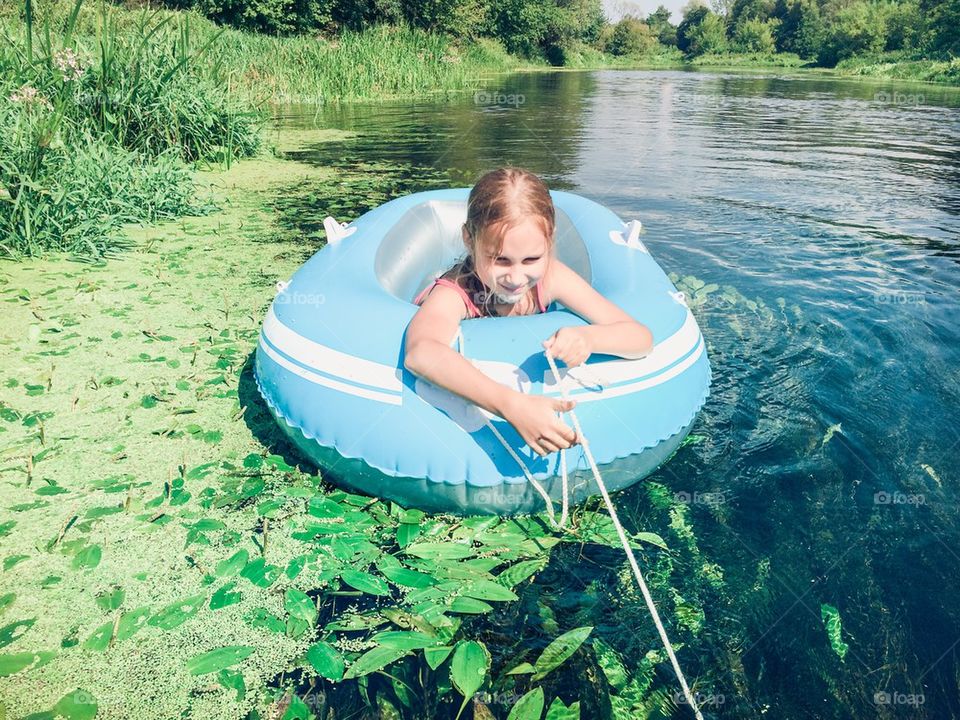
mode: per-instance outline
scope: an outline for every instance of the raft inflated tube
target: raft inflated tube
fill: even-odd
[[[263,323],[255,358],[255,381],[272,414],[298,449],[340,487],[430,511],[470,514],[510,514],[542,511],[545,502],[486,423],[488,418],[552,498],[560,499],[559,454],[536,456],[510,424],[403,368],[404,333],[417,308],[411,300],[465,253],[461,236],[469,188],[424,192],[398,198],[368,212],[347,226],[328,220],[328,244],[309,259],[279,291]],[[564,390],[577,401],[576,412],[609,491],[631,486],[657,468],[681,445],[709,393],[710,369],[702,334],[684,299],[643,245],[636,220],[628,226],[605,207],[572,193],[552,191],[556,212],[556,255],[602,294],[652,331],[655,345],[648,357],[630,360],[595,354],[583,366],[559,369]],[[541,344],[561,327],[588,324],[555,302],[541,315],[469,319],[461,322],[462,340],[452,337],[451,344],[489,377],[524,393],[560,397]],[[580,446],[566,450],[571,502],[579,502],[598,491]]]

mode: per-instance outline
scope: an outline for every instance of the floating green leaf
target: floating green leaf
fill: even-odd
[[[555,698],[548,709],[545,720],[580,720],[580,705],[579,701],[571,704],[568,708],[559,698]]]
[[[292,587],[286,589],[285,596],[285,609],[292,617],[300,619],[311,625],[316,621],[317,611],[315,603],[307,594],[300,590]]]
[[[0,596],[0,614],[3,614],[8,607],[12,605],[16,597],[16,594],[12,592]]]
[[[378,564],[378,568],[385,577],[391,582],[397,585],[414,588],[425,588],[437,583],[437,580],[427,574],[401,567],[386,567]]]
[[[316,672],[325,678],[335,681],[342,680],[345,668],[345,664],[341,655],[333,646],[326,642],[320,641],[311,646],[306,653],[307,660]]]
[[[3,570],[7,571],[15,566],[21,562],[29,558],[29,555],[13,555],[5,558],[3,562]]]
[[[148,606],[142,606],[123,614],[117,627],[117,631],[115,641],[119,642],[127,639],[133,635],[146,624],[151,613],[151,608]]]
[[[341,574],[341,578],[347,585],[368,594],[380,596],[385,596],[390,594],[390,589],[386,582],[380,578],[370,574],[351,569],[345,569]]]
[[[5,677],[19,672],[33,664],[38,656],[30,652],[19,653],[7,655],[0,655],[0,677]]]
[[[360,677],[379,670],[400,658],[407,655],[409,651],[402,648],[386,647],[377,647],[366,652],[353,663],[344,675],[344,679]]]
[[[544,702],[544,695],[542,687],[536,687],[521,697],[513,707],[508,715],[507,720],[540,720],[543,712]]]
[[[108,612],[119,608],[122,604],[125,597],[125,592],[120,586],[112,586],[110,589],[97,594],[96,599],[96,603],[103,611]]]
[[[469,614],[484,614],[492,611],[493,607],[486,602],[472,598],[466,597],[456,597],[451,602],[449,606],[450,611],[458,613]]]
[[[193,657],[187,661],[186,668],[191,675],[201,675],[222,670],[240,662],[254,652],[255,648],[251,646],[225,646]]]
[[[373,636],[371,640],[382,646],[401,648],[409,650],[422,649],[436,645],[439,640],[435,637],[418,631],[384,631]]]
[[[71,565],[74,569],[91,569],[97,567],[101,560],[102,553],[99,545],[88,545],[79,551],[73,558]]]
[[[242,594],[239,592],[232,592],[236,585],[236,581],[231,581],[220,587],[213,595],[210,602],[210,609],[215,610],[235,604],[242,600]]]
[[[458,720],[464,709],[470,700],[483,684],[486,679],[491,663],[491,657],[485,646],[478,642],[470,640],[457,643],[450,666],[450,679],[453,685],[464,697],[457,715]]]
[[[221,686],[227,689],[233,689],[237,693],[235,699],[237,702],[242,701],[245,696],[245,692],[246,688],[242,673],[231,671],[225,669],[218,672],[218,681]]]
[[[202,606],[206,599],[205,595],[199,594],[170,604],[159,611],[148,620],[148,625],[159,627],[165,630],[174,629],[194,616]]]
[[[5,647],[18,639],[32,627],[37,618],[29,618],[31,619],[16,621],[0,628],[0,648]]]
[[[114,621],[109,621],[99,626],[84,642],[82,646],[85,649],[97,652],[104,652],[109,646],[110,641],[113,635]]]
[[[518,596],[506,587],[494,581],[482,579],[470,581],[461,589],[463,596],[480,600],[501,601],[510,601],[517,600]]]
[[[258,558],[249,562],[240,574],[244,578],[248,580],[259,587],[266,588],[273,584],[279,577],[282,571],[280,567],[273,565],[267,564],[263,558]]]
[[[405,548],[404,552],[419,558],[437,560],[443,559],[447,560],[454,559],[460,559],[471,557],[475,554],[473,548],[460,543],[448,542],[446,543],[419,543],[411,545]]]
[[[436,670],[446,659],[450,654],[453,649],[453,646],[443,646],[435,648],[424,648],[424,656],[428,665],[432,670]]]
[[[535,669],[534,680],[539,680],[566,661],[582,645],[594,627],[588,626],[577,628],[567,632],[556,638],[546,647],[534,664]]]
[[[78,688],[60,699],[52,709],[54,714],[66,720],[92,720],[98,712],[98,705],[94,696],[90,693]]]
[[[244,569],[248,562],[249,558],[249,552],[245,549],[241,549],[235,553],[229,558],[218,562],[215,568],[215,574],[220,577],[232,577]]]

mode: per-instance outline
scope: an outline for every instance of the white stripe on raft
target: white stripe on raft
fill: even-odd
[[[568,395],[579,403],[603,400],[622,395],[641,391],[663,383],[679,375],[690,367],[700,358],[704,351],[704,344],[701,339],[693,353],[682,362],[676,365],[665,372],[641,381],[604,389],[598,392],[574,393]],[[543,394],[550,397],[561,397],[561,393],[557,390]],[[568,389],[565,385],[563,389]]]
[[[300,335],[280,322],[271,308],[264,321],[263,336],[267,342],[261,341],[260,346],[269,357],[286,369],[309,381],[348,394],[394,405],[402,404],[402,384],[398,368],[353,356],[319,344]],[[672,379],[694,364],[704,352],[704,346],[701,334],[693,315],[688,311],[685,321],[679,330],[656,346],[648,357],[635,360],[619,359],[561,370],[564,389],[580,402],[596,401],[641,391]],[[552,397],[560,396],[554,377],[545,373],[543,394]],[[277,346],[281,351],[307,368],[292,362],[272,348],[270,344]],[[664,372],[662,371],[688,353],[687,359]],[[339,377],[339,380],[319,374],[308,368]],[[378,389],[360,387],[349,382],[361,383]],[[483,361],[476,361],[476,365],[482,370]],[[583,388],[589,392],[575,392]]]
[[[299,334],[279,321],[271,307],[264,321],[262,331],[267,340],[276,348],[297,362],[313,369],[350,381],[398,393],[403,390],[399,370],[395,367],[357,357],[317,343]]]
[[[700,340],[700,330],[691,312],[688,309],[684,324],[670,337],[656,344],[651,353],[643,358],[631,360],[618,359],[561,370],[561,379],[567,392],[583,387],[608,386],[649,376],[660,371],[681,358],[692,350]],[[556,391],[556,382],[549,370],[544,373],[543,382],[545,391]]]
[[[346,384],[320,375],[297,365],[284,358],[275,351],[265,342],[260,342],[259,346],[271,359],[287,370],[313,383],[325,386],[338,391],[392,405],[401,405],[402,398],[400,394],[393,395]]]

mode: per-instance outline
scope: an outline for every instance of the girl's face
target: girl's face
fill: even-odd
[[[517,304],[546,273],[550,258],[548,240],[540,223],[533,219],[528,219],[506,231],[500,253],[496,254],[490,242],[480,242],[474,262],[477,274],[491,292],[495,294],[498,302],[506,304]]]

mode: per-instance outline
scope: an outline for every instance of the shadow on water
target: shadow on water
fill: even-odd
[[[960,717],[960,556],[956,515],[960,438],[951,419],[960,405],[960,295],[955,275],[960,233],[960,90],[890,81],[846,81],[775,74],[665,71],[536,74],[500,78],[481,94],[451,100],[290,110],[287,127],[330,126],[357,133],[347,140],[304,150],[295,159],[337,169],[337,180],[315,186],[285,188],[274,204],[288,230],[315,238],[326,214],[346,221],[393,197],[434,186],[468,185],[484,170],[510,162],[539,172],[555,189],[572,189],[644,222],[649,250],[686,292],[706,338],[714,375],[712,393],[688,444],[650,479],[617,496],[622,518],[633,529],[662,533],[670,552],[645,552],[642,562],[672,638],[683,640],[680,659],[708,713],[716,717],[857,718]],[[608,548],[563,545],[518,601],[473,628],[503,663],[528,656],[565,629],[588,624],[626,660],[632,685],[614,686],[597,653],[583,653],[544,688],[568,700],[582,699],[585,717],[690,717],[675,695],[676,685],[620,554]],[[271,419],[247,370],[241,380],[241,402],[260,409],[247,419],[256,434],[272,439]],[[641,686],[634,704],[618,702]]]

